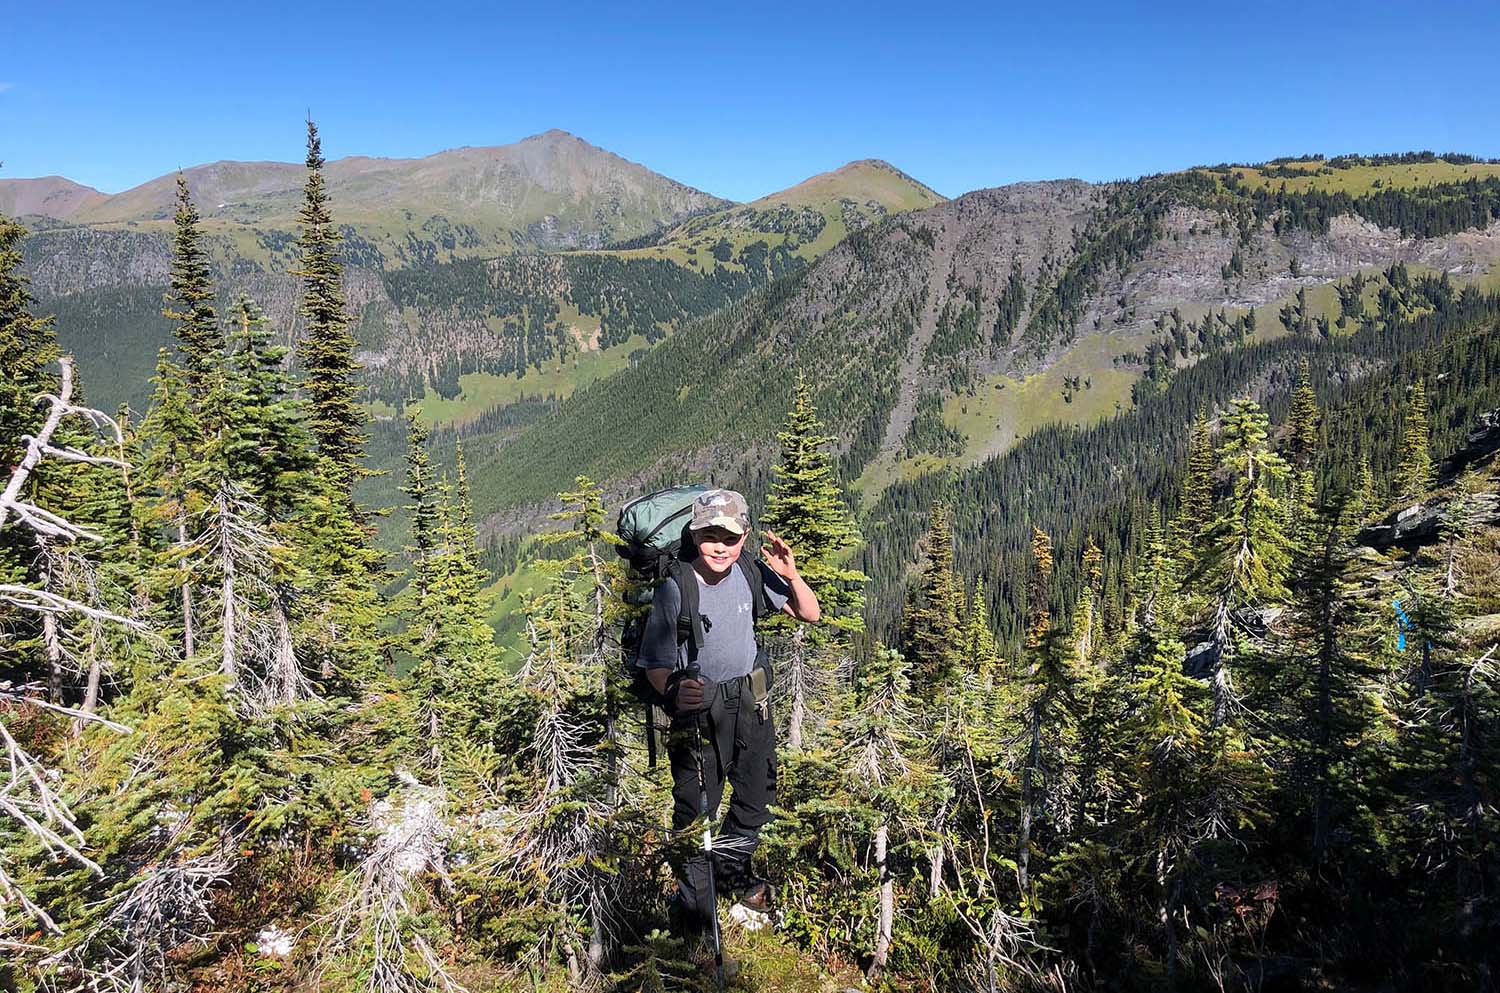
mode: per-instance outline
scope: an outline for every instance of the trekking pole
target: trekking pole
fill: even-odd
[[[716,985],[719,990],[724,990],[724,964],[717,904],[712,834],[713,830],[709,815],[709,801],[703,752],[709,733],[701,710],[695,719],[699,739],[695,751],[697,777],[699,790],[700,813],[704,820],[703,835],[703,847],[707,869],[707,882],[714,956]],[[699,671],[696,665],[689,665],[686,678],[699,679]]]

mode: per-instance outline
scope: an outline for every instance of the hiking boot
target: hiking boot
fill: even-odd
[[[753,880],[742,890],[736,902],[751,911],[763,914],[767,914],[772,910],[774,898],[774,889],[770,883],[764,880]]]

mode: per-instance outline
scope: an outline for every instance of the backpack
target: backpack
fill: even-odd
[[[709,487],[691,483],[658,491],[629,502],[620,511],[616,532],[623,542],[615,549],[628,562],[630,579],[639,586],[625,600],[635,609],[628,611],[622,627],[620,662],[631,694],[646,710],[645,730],[651,768],[656,764],[656,732],[664,732],[669,725],[661,699],[637,664],[649,610],[656,588],[668,580],[678,584],[681,606],[677,622],[677,644],[688,645],[688,659],[694,659],[704,643],[704,626],[698,610],[698,585],[695,578],[687,574],[695,549],[688,533],[694,499]],[[744,551],[734,565],[741,570],[752,593],[752,623],[757,623],[770,607],[762,575],[752,555]]]

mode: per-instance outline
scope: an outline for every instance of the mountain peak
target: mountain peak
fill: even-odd
[[[899,210],[918,209],[944,202],[946,198],[884,160],[872,158],[853,160],[835,169],[815,175],[789,188],[762,198],[757,204],[811,205],[832,200],[876,201],[888,209]]]
[[[93,188],[56,175],[34,178],[0,179],[0,212],[13,216],[36,215],[62,220],[70,218],[74,213],[107,199],[107,195]]]

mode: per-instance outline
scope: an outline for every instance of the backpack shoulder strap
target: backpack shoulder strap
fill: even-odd
[[[696,576],[690,574],[691,567],[677,561],[668,570],[667,581],[675,583],[678,589],[680,605],[677,623],[677,641],[679,645],[685,644],[689,646],[689,660],[695,660],[704,643],[704,632],[701,614],[699,610],[699,590]]]
[[[765,587],[764,575],[757,559],[748,552],[742,552],[736,563],[742,572],[751,591],[752,605],[752,620],[757,623],[770,611],[770,602]]]

